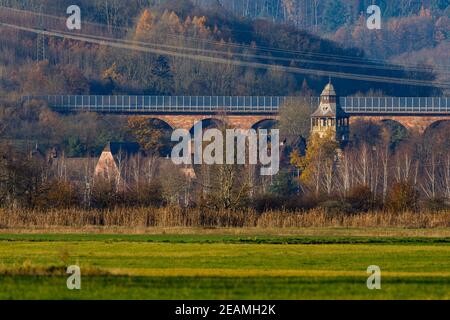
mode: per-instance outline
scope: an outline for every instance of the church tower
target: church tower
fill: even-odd
[[[345,144],[349,139],[349,115],[342,109],[334,88],[330,80],[323,91],[320,97],[320,103],[318,109],[311,115],[311,122],[312,134],[317,134],[321,137],[330,130],[335,134],[335,140],[341,144]]]

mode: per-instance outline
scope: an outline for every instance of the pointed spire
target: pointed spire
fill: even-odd
[[[336,93],[333,85],[330,81],[325,87],[321,95],[322,96],[336,96]],[[331,81],[331,78],[330,79]]]

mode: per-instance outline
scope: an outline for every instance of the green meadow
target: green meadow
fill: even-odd
[[[450,237],[410,237],[399,236],[381,237],[359,236],[328,236],[222,235],[218,234],[182,235],[155,234],[151,235],[67,234],[0,234],[0,299],[450,299]],[[64,270],[70,265],[78,265],[81,269],[81,290],[69,291],[66,286],[67,275]],[[366,283],[368,275],[366,271],[371,264],[381,267],[381,290],[368,290]]]

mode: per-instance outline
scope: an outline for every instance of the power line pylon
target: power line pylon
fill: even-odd
[[[46,60],[46,55],[47,51],[46,49],[47,44],[47,40],[45,35],[41,33],[40,32],[37,36],[36,41],[37,41],[36,46],[37,50],[36,55],[36,60],[38,61],[42,61]],[[38,28],[43,31],[45,30],[44,18],[43,17],[42,12],[43,14],[42,5],[40,8],[38,24]]]

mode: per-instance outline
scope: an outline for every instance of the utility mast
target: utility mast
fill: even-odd
[[[40,32],[37,36],[36,41],[37,41],[36,46],[37,51],[36,52],[36,60],[38,61],[42,61],[46,60],[46,42],[47,40],[45,35],[41,33]],[[42,31],[46,30],[45,29],[44,19],[43,14],[43,9],[41,5],[39,11],[38,24],[38,28]]]

